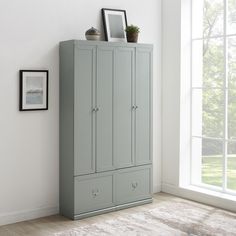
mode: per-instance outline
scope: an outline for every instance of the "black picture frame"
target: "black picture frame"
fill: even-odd
[[[126,10],[116,9],[103,8],[101,9],[103,22],[105,38],[106,41],[115,42],[127,42],[127,40],[125,30],[128,24],[127,25],[127,21]],[[112,13],[115,13],[112,15],[117,16],[118,16],[122,17],[120,19],[116,17],[116,20],[115,20],[113,25],[117,25],[117,32],[115,32],[116,28],[112,27],[111,22],[111,18],[109,21],[109,17],[110,15],[111,17]],[[112,35],[112,31],[114,31],[114,38]],[[122,20],[122,23],[119,21]]]
[[[44,110],[48,110],[48,89],[49,71],[47,70],[20,70],[19,73],[19,111],[29,111]]]

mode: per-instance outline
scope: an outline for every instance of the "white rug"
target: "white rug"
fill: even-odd
[[[72,229],[67,231],[60,232],[55,234],[57,236],[120,236],[160,236],[183,235],[230,236],[236,235],[236,214],[232,213],[212,207],[180,199],[176,199],[158,203],[156,207],[152,209],[122,217],[119,217],[114,220],[109,220],[99,223],[90,224]]]

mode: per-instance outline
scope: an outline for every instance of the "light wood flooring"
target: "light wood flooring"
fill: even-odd
[[[88,218],[82,220],[74,221],[68,219],[62,216],[58,215],[51,216],[37,219],[18,223],[2,226],[0,228],[0,236],[48,236],[53,235],[58,232],[59,232],[80,226],[89,224],[98,223],[101,221],[112,219],[132,213],[139,212],[143,210],[148,210],[154,208],[159,203],[165,201],[170,201],[168,200],[179,198],[168,194],[161,193],[153,195],[154,199],[153,203],[140,206],[118,211],[100,215]]]

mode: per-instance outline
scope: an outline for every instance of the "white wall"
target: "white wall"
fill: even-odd
[[[58,130],[59,114],[59,64],[58,45],[59,41],[70,39],[84,39],[84,32],[92,26],[102,29],[100,9],[104,7],[108,8],[127,9],[128,23],[138,24],[141,29],[140,42],[154,44],[154,148],[154,190],[158,191],[160,187],[161,125],[161,49],[161,0],[118,0],[114,1],[106,0],[16,0],[0,0],[0,92],[1,96],[0,103],[1,114],[0,119],[0,225],[16,221],[52,214],[58,212],[58,206],[59,154]],[[19,69],[49,69],[49,111],[18,112],[18,92],[19,82],[18,73]],[[174,115],[174,108],[172,114]]]
[[[162,4],[162,79],[162,148],[162,186],[167,184],[171,185],[178,186],[179,180],[179,146],[180,142],[179,138],[180,114],[180,60],[181,28],[181,0],[164,0]]]

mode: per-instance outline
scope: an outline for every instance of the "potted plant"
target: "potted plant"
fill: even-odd
[[[127,39],[128,42],[132,42],[136,43],[138,40],[138,35],[140,31],[139,32],[139,27],[132,25],[128,26],[127,26],[125,30],[126,31]]]

